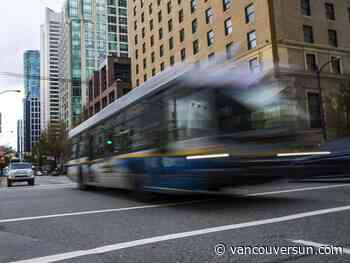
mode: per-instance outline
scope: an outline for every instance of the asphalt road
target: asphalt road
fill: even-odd
[[[222,195],[214,194],[187,196],[154,196],[141,200],[128,192],[113,190],[98,190],[90,192],[77,190],[76,185],[64,177],[39,177],[35,187],[29,187],[24,184],[9,189],[3,185],[0,189],[0,262],[97,262],[164,262],[168,263],[187,262],[318,262],[350,262],[350,184],[340,181],[335,183],[323,182],[284,183],[228,189]],[[343,255],[339,255],[336,247],[341,247]],[[329,255],[311,255],[311,253],[326,253]],[[259,253],[265,255],[251,255]]]

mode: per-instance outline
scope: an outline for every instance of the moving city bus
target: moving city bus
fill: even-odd
[[[265,81],[263,75],[256,75],[237,73],[229,66],[209,66],[200,68],[194,65],[181,65],[163,72],[114,102],[71,131],[69,135],[72,147],[71,160],[67,164],[68,174],[76,179],[82,189],[97,186],[156,192],[215,190],[228,186],[255,183],[263,183],[282,178],[288,175],[291,158],[295,153],[315,150],[314,143],[307,143],[307,131],[296,128],[297,112],[297,104],[283,96],[285,89],[273,81]]]

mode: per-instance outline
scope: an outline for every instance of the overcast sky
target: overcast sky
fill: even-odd
[[[64,0],[12,0],[10,1],[1,1],[0,18],[0,83],[0,92],[6,89],[22,89],[22,94],[11,93],[0,95],[0,111],[2,114],[2,132],[0,135],[0,145],[8,144],[16,148],[17,144],[17,120],[23,118],[22,101],[23,95],[23,79],[17,78],[8,78],[3,76],[1,72],[11,72],[23,74],[23,54],[25,50],[36,49],[40,50],[40,25],[44,23],[45,11],[46,6],[56,11],[60,11]]]

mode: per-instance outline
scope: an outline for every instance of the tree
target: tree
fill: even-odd
[[[67,131],[63,122],[53,125],[49,126],[41,135],[39,142],[33,147],[32,156],[33,160],[35,160],[36,164],[40,166],[49,164],[51,160],[51,168],[55,168],[59,165],[63,165],[64,162],[68,160],[70,148]]]

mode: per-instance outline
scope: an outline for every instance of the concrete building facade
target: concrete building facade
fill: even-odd
[[[61,85],[61,115],[62,119],[65,123],[67,129],[74,127],[80,120],[82,109],[86,101],[86,97],[87,81],[106,59],[108,54],[116,54],[120,56],[128,57],[127,18],[127,0],[65,0],[62,12],[62,33],[60,49],[60,76],[64,80]]]
[[[41,116],[41,130],[44,130],[51,126],[57,125],[60,119],[59,112],[59,82],[60,84],[59,75],[59,45],[61,33],[61,22],[60,24],[61,15],[46,7],[45,14],[45,23],[41,27],[41,46],[40,50],[41,60],[41,81],[40,94]]]
[[[131,0],[129,6],[129,43],[132,66],[132,78],[133,88],[138,86],[166,68],[181,62],[196,63],[224,54],[228,61],[232,60],[248,71],[263,71],[268,72],[271,80],[277,81],[289,91],[285,106],[278,111],[295,111],[301,107],[303,118],[296,120],[300,125],[310,128],[320,128],[320,108],[323,104],[328,134],[334,136],[350,133],[350,30],[350,0],[301,0],[295,1],[273,0],[189,0],[143,0],[137,1]],[[341,58],[324,67],[321,76],[323,94],[321,103],[315,70],[333,58]]]

